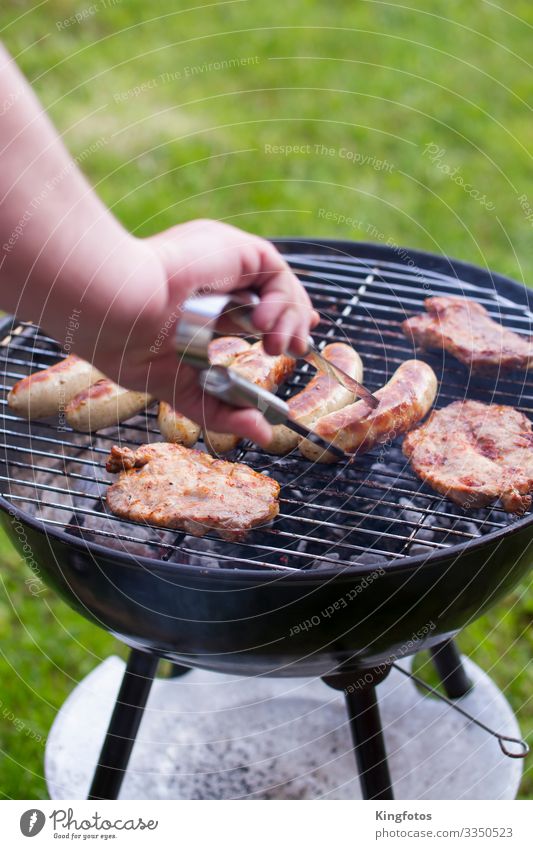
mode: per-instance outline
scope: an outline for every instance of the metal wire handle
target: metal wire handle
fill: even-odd
[[[398,664],[393,662],[392,667],[406,676],[410,678],[420,686],[464,716],[476,725],[497,739],[501,750],[507,757],[515,759],[522,759],[526,757],[530,751],[529,746],[525,740],[519,738],[515,738],[498,733],[477,719],[453,701],[436,690],[410,671],[406,670]],[[513,752],[506,748],[505,742],[514,743],[522,748],[522,752]]]

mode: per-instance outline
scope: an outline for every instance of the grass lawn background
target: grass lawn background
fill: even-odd
[[[533,9],[527,0],[506,3],[414,0],[411,4],[341,0],[320,5],[297,0],[280,7],[251,0],[205,5],[189,1],[184,11],[173,2],[55,0],[33,5],[21,0],[4,0],[0,10],[0,36],[27,74],[80,165],[121,220],[140,236],[200,215],[221,219],[264,235],[314,235],[395,243],[448,254],[507,274],[528,285],[533,278],[532,223],[527,216],[533,206],[531,147],[532,43]],[[48,590],[34,597],[25,583],[26,568],[4,536],[0,537],[0,791],[5,798],[44,798],[43,744],[56,711],[77,682],[108,654],[123,651],[114,639],[74,614]],[[525,584],[461,635],[460,646],[504,688],[526,734],[533,730],[531,659],[533,595]],[[530,758],[520,797],[533,799],[533,772]],[[342,225],[326,218],[325,211],[353,220]],[[311,147],[288,153],[294,145]]]

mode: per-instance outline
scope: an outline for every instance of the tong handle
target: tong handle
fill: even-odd
[[[254,384],[224,366],[214,366],[200,372],[199,379],[200,386],[210,395],[232,406],[241,408],[254,407],[259,410],[270,424],[275,425],[285,423],[289,415],[289,407],[283,400],[267,390]]]
[[[210,342],[216,335],[234,333],[236,328],[242,329],[248,335],[258,336],[258,332],[251,320],[252,311],[259,302],[258,296],[254,292],[244,291],[224,295],[208,294],[192,296],[183,303],[174,334],[175,349],[180,359],[198,369],[206,369],[209,365],[208,350]]]
[[[247,290],[241,290],[224,295],[213,294],[193,296],[184,302],[176,328],[174,338],[176,352],[184,361],[197,368],[204,368],[208,366],[208,346],[215,335],[235,333],[237,328],[249,336],[260,338],[261,334],[252,321],[252,313],[261,300],[255,292]],[[313,340],[309,336],[308,343],[308,351],[313,348]],[[295,356],[306,356],[299,354]]]
[[[225,316],[235,325],[249,335],[258,337],[259,333],[252,320],[252,314],[255,308],[259,304],[260,299],[254,292],[248,292],[240,293],[243,301],[234,300],[230,301],[224,311]]]

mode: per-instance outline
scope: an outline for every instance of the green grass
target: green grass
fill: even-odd
[[[512,0],[503,11],[496,3],[413,0],[417,5],[341,0],[320,5],[297,0],[283,6],[247,1],[204,6],[190,1],[188,10],[176,12],[176,2],[124,0],[112,7],[55,0],[30,8],[21,0],[4,0],[0,13],[0,31],[88,175],[124,223],[140,235],[198,216],[216,217],[265,235],[298,234],[384,241],[446,253],[500,271],[528,284],[533,278],[532,227],[518,199],[524,194],[533,207],[530,146],[532,77],[530,63],[533,16],[529,0]],[[46,735],[58,707],[79,679],[118,646],[113,639],[74,614],[49,591],[32,597],[25,582],[26,569],[3,536],[1,540],[0,650],[0,792],[7,797],[44,797],[43,750],[35,735]],[[525,733],[533,730],[531,665],[533,599],[525,584],[466,631],[460,641],[464,650],[494,676],[518,714]],[[55,23],[94,5],[98,8],[82,22],[65,27]],[[282,154],[268,151],[272,145],[309,145],[309,152]],[[520,796],[533,799],[532,760]],[[334,224],[320,210],[353,219],[350,225]],[[433,162],[428,154],[428,144],[445,151]],[[473,198],[458,183],[458,174],[471,187]],[[187,67],[222,64],[187,73]],[[1,716],[5,707],[18,721]],[[124,93],[147,84],[137,95]]]

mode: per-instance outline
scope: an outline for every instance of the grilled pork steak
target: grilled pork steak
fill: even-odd
[[[484,507],[500,498],[504,509],[512,513],[522,513],[531,506],[533,487],[533,436],[531,423],[525,415],[509,406],[485,404],[473,401],[455,402],[431,415],[427,422],[419,426],[404,438],[403,453],[409,458],[414,472],[434,489],[465,509]]]
[[[461,362],[476,372],[517,369],[527,369],[533,366],[533,338],[519,335],[503,327],[491,318],[483,306],[468,298],[454,297],[435,297],[424,300],[428,313],[415,316],[401,323],[404,333],[422,347],[428,349],[447,350]]]
[[[169,443],[155,443],[142,446],[135,450],[113,446],[105,468],[110,472],[120,472],[119,479],[108,488],[106,498],[109,509],[120,517],[170,528],[177,528],[200,538],[212,530],[225,539],[236,540],[243,538],[249,529],[270,522],[278,513],[279,484],[270,478],[254,471],[245,465],[215,459],[205,453]]]

